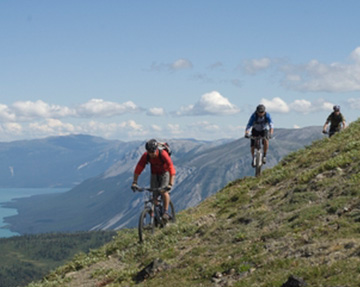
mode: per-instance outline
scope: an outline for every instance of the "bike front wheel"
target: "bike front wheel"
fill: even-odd
[[[262,160],[262,156],[261,152],[257,151],[256,153],[256,157],[255,162],[256,160],[255,172],[255,176],[260,176],[261,172]]]
[[[152,235],[154,232],[154,215],[151,209],[149,208],[147,208],[142,211],[142,212],[139,219],[138,229],[139,237],[139,241],[142,242]]]
[[[169,222],[174,223],[176,222],[176,215],[174,205],[172,201],[170,201],[169,206],[169,213],[171,217],[170,218]]]

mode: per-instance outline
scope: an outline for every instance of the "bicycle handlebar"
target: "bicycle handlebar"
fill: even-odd
[[[143,192],[143,191],[156,192],[167,191],[167,187],[162,187],[154,188],[146,187],[134,186],[134,187],[133,191],[136,192],[134,191]]]
[[[257,139],[261,139],[259,140],[264,139],[271,139],[272,138],[272,134],[271,136],[270,134],[268,138],[263,136],[254,136],[250,135],[246,137],[245,135],[245,138],[256,140]]]

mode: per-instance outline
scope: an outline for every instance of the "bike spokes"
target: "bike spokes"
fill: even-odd
[[[141,214],[139,220],[139,224],[138,228],[139,234],[139,238],[140,242],[143,242],[148,237],[152,235],[154,231],[154,220],[153,211],[152,213],[151,209],[145,209]]]

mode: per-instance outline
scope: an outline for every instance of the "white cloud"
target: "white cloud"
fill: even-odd
[[[136,112],[140,110],[132,101],[128,101],[122,104],[114,102],[109,102],[102,99],[91,99],[90,101],[77,107],[76,114],[81,117],[110,117],[120,115],[127,113]]]
[[[260,102],[261,104],[265,105],[267,111],[271,112],[280,113],[288,113],[290,110],[289,106],[280,98],[278,97],[276,97],[271,100],[268,100],[263,98]]]
[[[307,113],[312,110],[312,103],[310,101],[304,100],[295,100],[294,102],[289,105],[291,109],[297,112],[304,113],[306,114]]]
[[[120,127],[122,128],[134,130],[140,131],[143,130],[143,126],[139,124],[138,124],[133,120],[128,120],[130,121],[126,121],[119,124]]]
[[[169,134],[176,135],[183,134],[183,132],[179,124],[167,124],[167,130],[171,133]]]
[[[64,135],[74,133],[76,130],[74,126],[72,124],[68,123],[64,123],[61,121],[57,119],[48,119],[44,122],[40,123],[36,122],[32,123],[29,124],[29,132],[34,135],[39,136]]]
[[[162,127],[161,127],[157,125],[153,124],[154,125],[151,125],[152,130],[156,132],[161,132],[162,131]]]
[[[248,74],[255,74],[260,71],[268,69],[271,65],[272,64],[272,60],[268,58],[262,58],[260,59],[254,59],[245,61],[243,65],[243,70]]]
[[[49,104],[41,100],[35,101],[18,101],[9,106],[0,103],[0,121],[4,122],[23,121],[30,121],[38,119],[48,119],[72,117],[92,118],[95,117],[109,117],[122,115],[127,113],[140,112],[142,109],[136,106],[131,100],[124,103],[109,102],[101,99],[91,99],[91,100],[74,108],[63,106]],[[161,108],[150,109],[153,115],[158,115],[162,112]]]
[[[238,113],[239,109],[234,105],[226,98],[222,96],[218,91],[212,91],[214,92],[207,93],[202,96],[199,101],[194,104],[195,105],[190,105],[186,107],[181,107],[180,110],[176,114],[180,116],[189,116],[212,115],[230,115]]]
[[[0,104],[0,121],[8,122],[9,121],[15,121],[16,119],[16,115],[11,111],[7,105]]]
[[[189,127],[190,129],[202,132],[218,132],[220,129],[220,127],[216,124],[211,123],[207,121],[199,121],[201,122],[196,122],[189,125]]]
[[[21,125],[17,123],[5,123],[1,125],[1,130],[6,133],[11,134],[20,134],[22,131],[23,130]]]
[[[312,102],[305,100],[296,100],[288,106],[292,109],[297,112],[305,114],[316,112],[324,110],[330,110],[333,108],[333,104],[324,100],[325,99],[319,99],[313,102]]]
[[[171,70],[175,70],[190,69],[194,66],[192,64],[189,60],[185,59],[179,59],[170,65]]]
[[[285,76],[282,84],[288,88],[301,91],[322,92],[339,92],[360,91],[360,47],[357,47],[350,55],[350,63],[335,63],[327,64],[321,63],[317,60],[312,60],[308,63],[304,65],[288,65],[280,67]]]
[[[67,107],[60,106],[56,105],[50,105],[40,100],[35,102],[29,101],[18,101],[12,104],[12,111],[16,116],[20,120],[28,120],[38,118],[57,118],[69,116],[73,116],[75,113],[74,111]]]
[[[151,108],[147,111],[147,115],[152,116],[161,116],[165,115],[165,110],[163,108],[153,107],[155,108]]]
[[[360,111],[360,98],[349,98],[351,99],[347,99],[349,100],[347,101],[351,108],[354,109],[359,109]]]
[[[112,122],[108,123],[100,122],[92,120],[92,121],[81,123],[77,128],[77,133],[82,133],[96,135],[101,136],[107,138],[117,138],[121,139],[130,137],[131,138],[135,136],[142,136],[147,134],[148,132],[142,125],[137,123],[133,120],[124,121],[120,123]]]
[[[156,71],[168,71],[173,72],[181,70],[190,69],[194,66],[193,65],[192,62],[186,59],[182,59],[182,58],[177,60],[172,63],[162,63],[160,64],[156,63],[152,63],[151,68],[149,69]]]
[[[356,62],[360,63],[360,47],[357,47],[351,54],[350,56],[352,60],[354,60]]]

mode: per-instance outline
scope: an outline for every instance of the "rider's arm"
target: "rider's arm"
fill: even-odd
[[[246,127],[245,132],[247,135],[250,131],[250,130],[254,123],[256,115],[255,117],[255,113],[253,113],[250,118]]]
[[[175,177],[175,175],[170,175],[169,183],[172,187],[174,185]]]
[[[138,180],[139,174],[134,173],[133,181],[133,185],[136,185]]]
[[[323,132],[326,132],[327,127],[331,119],[331,115],[333,114],[330,114],[326,120],[326,121],[323,127]]]
[[[342,118],[342,121],[343,129],[346,128],[346,121],[344,116],[342,115],[341,114]]]
[[[270,135],[273,135],[274,125],[270,114],[268,113],[266,113],[267,119],[269,126]]]
[[[170,173],[169,183],[171,186],[174,185],[176,171],[172,160],[170,156],[169,156],[167,152],[163,152],[162,155],[164,161],[165,161],[169,168],[169,175]]]
[[[170,176],[175,176],[176,172],[173,162],[171,158],[167,152],[162,152],[162,154],[161,155],[164,161],[168,167],[169,170],[168,170],[170,174]]]
[[[147,163],[147,153],[144,153],[138,162],[135,168],[134,175],[134,182],[137,182],[137,180],[140,174],[141,174],[145,167]]]

